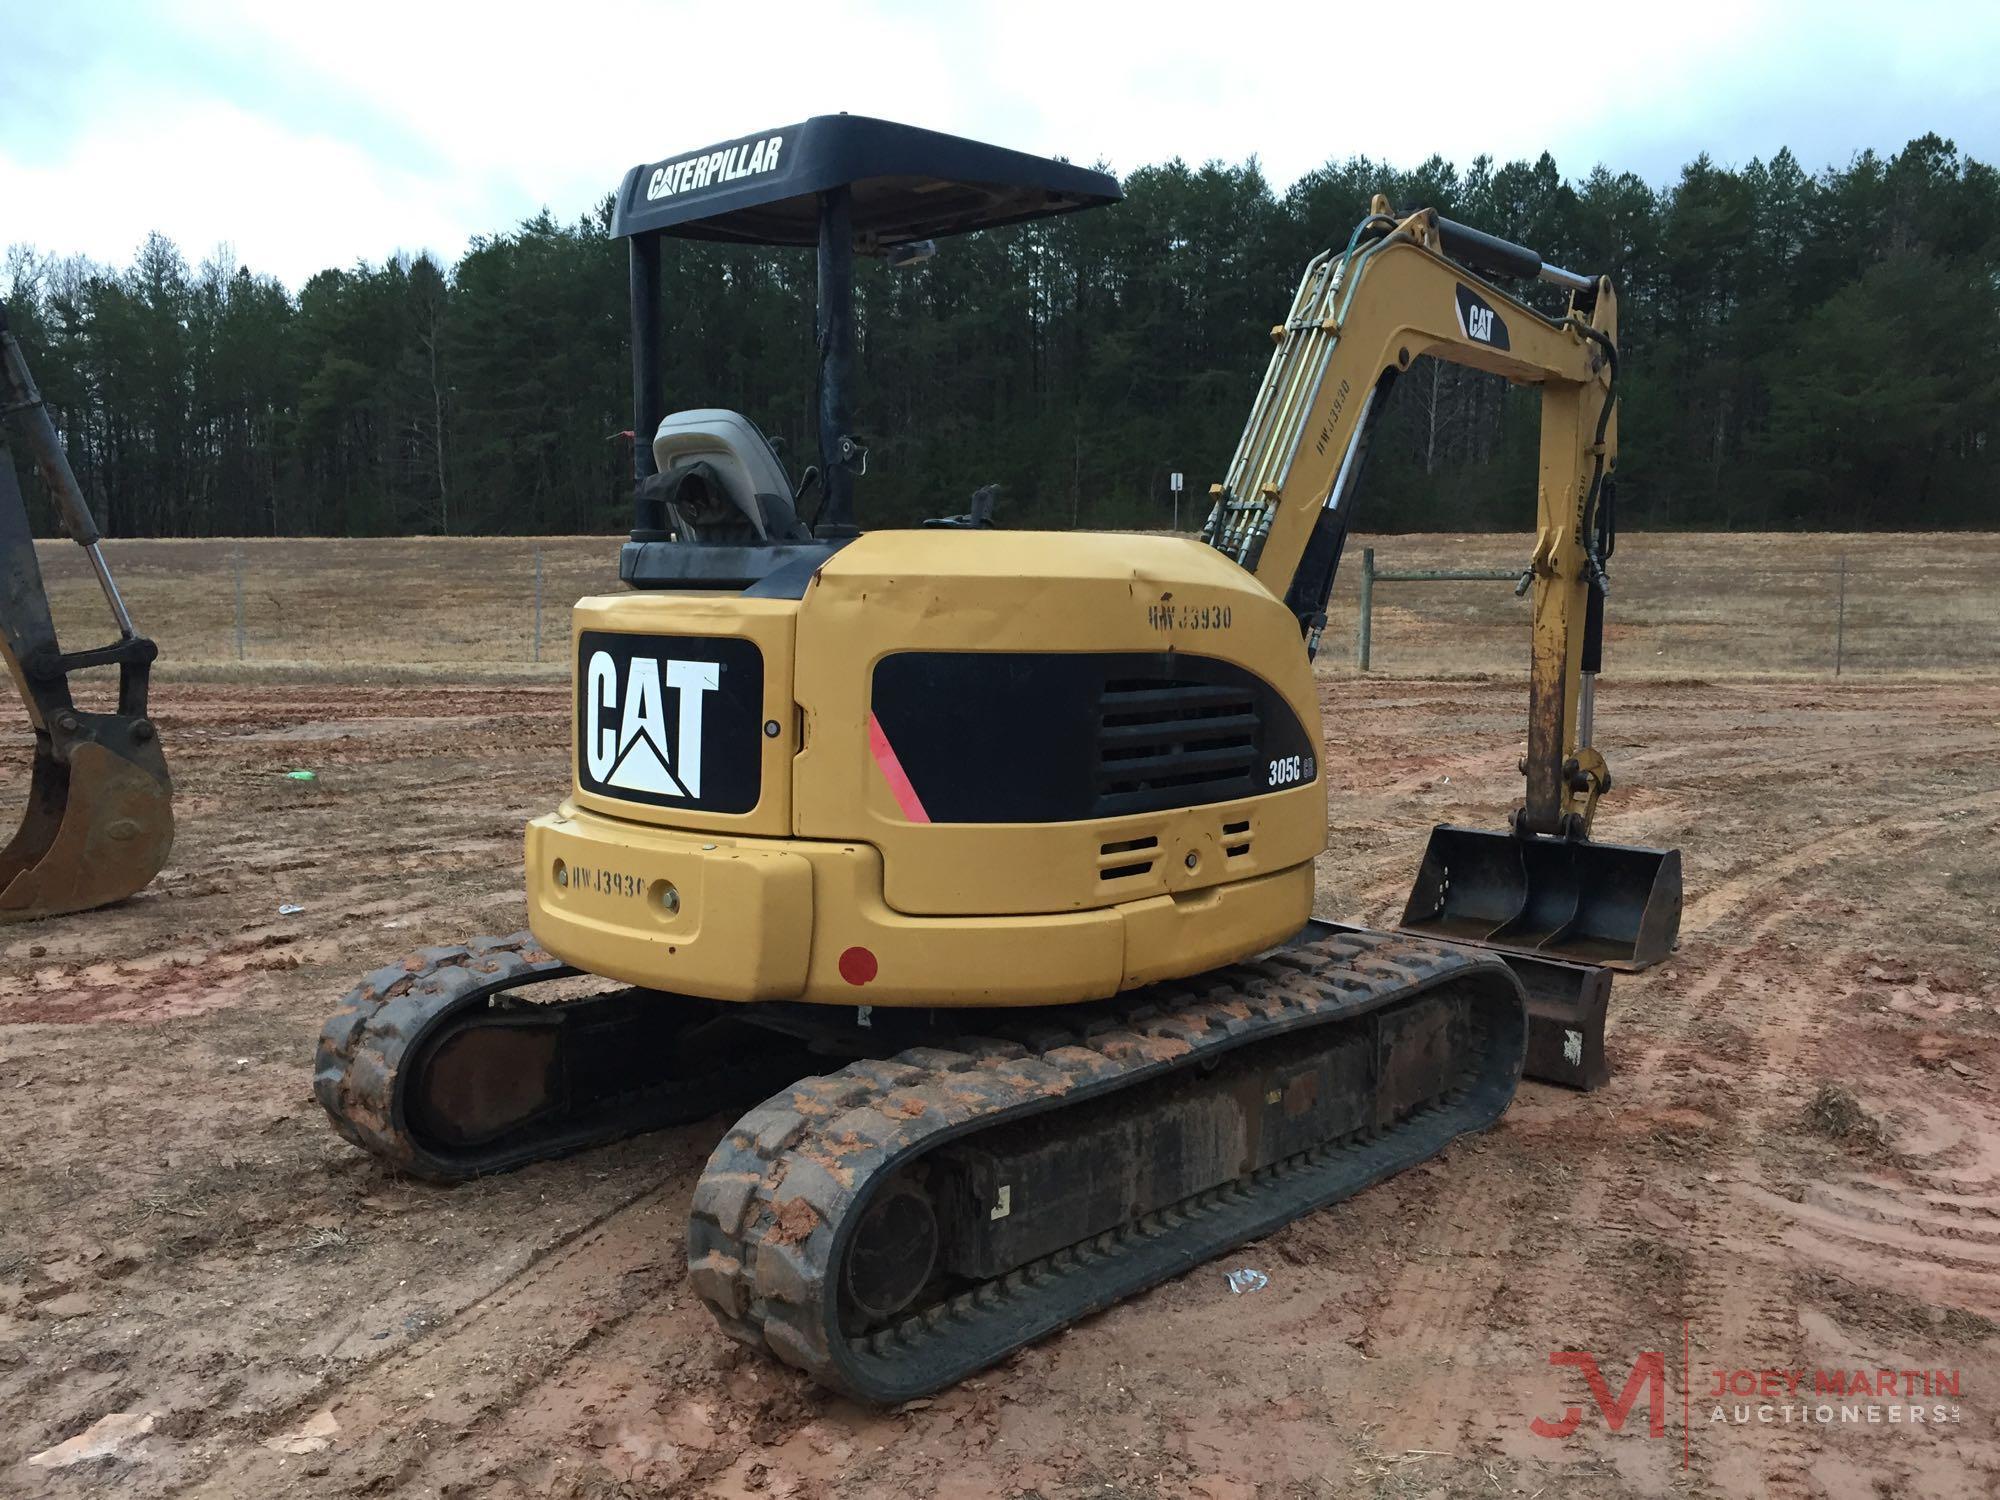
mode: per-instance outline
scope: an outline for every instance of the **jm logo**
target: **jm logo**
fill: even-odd
[[[1575,1368],[1584,1376],[1591,1398],[1611,1432],[1620,1432],[1642,1396],[1647,1397],[1647,1430],[1652,1437],[1664,1436],[1666,1368],[1664,1355],[1657,1351],[1642,1352],[1635,1358],[1622,1392],[1615,1398],[1594,1354],[1586,1351],[1556,1351],[1549,1354],[1550,1366]],[[1539,1437],[1565,1439],[1576,1431],[1585,1417],[1580,1406],[1568,1405],[1559,1419],[1535,1418],[1530,1424],[1531,1430]]]
[[[697,798],[701,795],[704,698],[719,687],[718,663],[633,656],[621,685],[616,662],[607,651],[592,653],[586,669],[585,761],[591,778],[602,785],[657,795]],[[670,690],[678,696],[674,732],[669,736],[665,694]]]

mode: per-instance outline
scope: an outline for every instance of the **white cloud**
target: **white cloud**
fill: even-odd
[[[0,153],[0,204],[7,205],[9,226],[48,252],[80,251],[122,266],[153,229],[172,237],[193,262],[225,242],[250,269],[278,274],[295,287],[316,269],[429,248],[454,256],[464,246],[465,226],[481,205],[454,198],[448,186],[373,158],[354,144],[321,134],[301,133],[218,100],[128,101],[96,118],[54,161],[31,166]]]
[[[901,0],[672,4],[624,0],[494,0],[481,6],[366,0],[323,6],[250,0],[189,0],[91,33],[68,129],[28,147],[0,134],[0,186],[9,234],[121,261],[151,227],[173,234],[194,257],[227,240],[243,261],[297,282],[317,267],[425,247],[453,257],[471,234],[503,229],[545,205],[571,218],[611,191],[631,163],[843,107],[1125,169],[1166,159],[1259,159],[1280,187],[1325,160],[1363,153],[1409,165],[1436,151],[1463,164],[1482,151],[1504,160],[1550,149],[1571,174],[1602,160],[1660,181],[1700,149],[1733,163],[1792,144],[1809,169],[1934,128],[1990,161],[2000,146],[2000,108],[1988,74],[2000,42],[2000,7],[1807,5],[1797,0],[1680,0],[1677,4],[1506,12],[1488,3],[1354,6],[1323,0],[1141,5],[1042,0],[950,5]]]

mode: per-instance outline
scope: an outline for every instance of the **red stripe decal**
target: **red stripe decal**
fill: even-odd
[[[875,715],[871,712],[868,718],[868,732],[871,751],[905,817],[913,823],[928,824],[931,820],[921,800]]]

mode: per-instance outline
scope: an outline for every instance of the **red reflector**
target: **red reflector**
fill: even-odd
[[[848,983],[859,986],[867,984],[876,978],[878,973],[878,962],[876,957],[867,947],[855,946],[845,950],[839,957],[838,968],[841,975]]]

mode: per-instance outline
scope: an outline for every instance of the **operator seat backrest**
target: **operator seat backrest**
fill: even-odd
[[[784,469],[765,435],[743,414],[726,409],[704,408],[672,413],[663,419],[653,442],[654,461],[662,476],[696,462],[707,462],[720,475],[730,497],[751,527],[764,534],[774,509],[764,497],[774,497],[780,504],[779,514],[789,518],[792,488]]]

